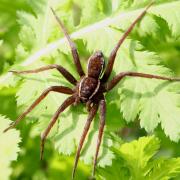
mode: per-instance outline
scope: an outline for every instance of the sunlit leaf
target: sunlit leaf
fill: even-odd
[[[3,180],[8,180],[12,171],[12,169],[10,166],[12,161],[15,161],[17,158],[19,150],[20,151],[19,147],[20,137],[19,131],[18,131],[14,129],[7,131],[9,132],[3,133],[3,131],[6,127],[7,128],[12,121],[2,116],[0,116],[0,153],[0,179]]]
[[[110,52],[124,31],[140,13],[143,7],[147,6],[148,1],[143,1],[143,3],[137,3],[140,1],[129,1],[121,7],[117,2],[116,6],[107,1],[89,1],[83,0],[82,2],[76,1],[44,0],[36,1],[29,1],[34,14],[24,11],[18,11],[18,21],[21,27],[19,35],[20,43],[17,47],[16,52],[16,57],[24,67],[18,67],[16,63],[12,68],[17,69],[33,69],[51,63],[61,64],[78,77],[73,64],[67,40],[63,39],[57,39],[63,37],[49,7],[53,7],[77,43],[77,47],[79,52],[87,50],[84,58],[81,55],[83,67],[86,67],[86,60],[91,53],[96,50],[102,50],[107,58]],[[178,141],[180,137],[180,126],[178,118],[180,109],[178,104],[179,94],[179,84],[139,78],[127,78],[114,90],[107,96],[107,108],[113,107],[113,110],[107,110],[107,124],[103,141],[100,151],[99,165],[103,166],[110,165],[114,156],[110,149],[113,145],[113,141],[109,136],[110,129],[118,130],[121,126],[123,117],[127,122],[133,121],[139,118],[141,126],[149,132],[154,130],[157,126],[159,122],[166,133],[173,141]],[[139,38],[131,36],[131,39],[127,40],[119,51],[117,57],[113,74],[123,71],[135,71],[161,75],[166,76],[173,76],[171,70],[165,67],[160,57],[155,53],[146,48]],[[51,132],[50,137],[53,137],[55,146],[59,153],[68,154],[75,153],[87,116],[87,112],[81,106],[71,108],[62,113]],[[167,28],[168,30],[162,32],[169,35],[171,31],[174,37],[179,36],[179,9],[180,3],[177,1],[162,3],[159,0],[159,4],[153,6],[146,17],[142,19],[137,28],[142,28],[145,35],[149,33],[154,33],[160,28]],[[17,98],[18,107],[23,110],[29,106],[44,90],[53,85],[64,85],[72,87],[70,84],[66,83],[63,77],[53,70],[48,72],[24,76],[20,86],[18,87]],[[46,129],[47,126],[56,110],[67,96],[56,93],[50,93],[46,99],[37,106],[27,118],[31,120],[37,120],[37,126],[36,133],[39,134]],[[81,159],[86,163],[91,163],[95,152],[99,120],[98,115],[93,124],[83,149]],[[7,86],[15,81],[12,80],[13,74],[9,74],[1,76],[0,81],[2,85]],[[74,14],[73,8],[80,8],[80,14]],[[114,112],[118,113],[117,117],[111,117]],[[163,18],[156,20],[159,15]]]
[[[117,158],[113,160],[113,163],[111,167],[109,167],[105,168],[107,169],[99,168],[98,173],[100,178],[104,177],[108,180],[113,179],[117,180],[122,178],[124,180],[132,179],[135,180],[141,180],[145,179],[149,180],[154,179],[156,180],[161,179],[163,180],[168,179],[175,177],[180,174],[180,158],[169,158],[154,157],[160,147],[160,143],[159,139],[153,136],[149,136],[151,137],[143,137],[129,143],[125,143],[123,144],[119,147],[114,148],[114,152]]]

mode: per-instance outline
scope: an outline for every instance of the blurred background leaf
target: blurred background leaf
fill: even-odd
[[[18,153],[20,150],[19,145],[18,145],[20,141],[20,135],[19,131],[15,130],[16,129],[11,130],[6,133],[3,133],[3,131],[12,121],[0,115],[0,148],[0,169],[1,169],[0,178],[2,180],[8,180],[12,172],[11,162],[17,160]]]
[[[157,180],[162,179],[160,180],[171,179],[180,174],[180,158],[169,158],[157,157],[153,158],[159,149],[160,147],[160,143],[159,139],[153,136],[148,136],[150,137],[142,137],[137,140],[133,141],[129,143],[125,143],[118,147],[112,149],[116,155],[116,159],[113,162],[112,166],[105,169],[101,168],[99,168],[98,172],[100,180],[101,179],[105,179],[109,180],[113,178],[113,179],[117,180],[121,179],[126,180],[130,179],[137,180],[144,180],[142,179],[151,180]]]

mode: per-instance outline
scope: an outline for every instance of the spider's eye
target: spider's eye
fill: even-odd
[[[99,51],[96,53],[97,57],[103,57],[103,53],[100,51]]]

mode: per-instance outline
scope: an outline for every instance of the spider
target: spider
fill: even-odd
[[[88,117],[83,130],[77,150],[73,169],[72,174],[72,179],[74,179],[75,173],[80,155],[81,150],[92,121],[96,114],[99,107],[99,114],[100,118],[98,138],[96,148],[96,150],[93,162],[93,167],[92,174],[94,178],[100,145],[102,140],[103,132],[105,125],[106,104],[105,97],[105,93],[107,93],[111,90],[124,78],[128,76],[155,79],[174,81],[180,81],[180,78],[175,78],[159,76],[155,75],[136,72],[122,72],[118,74],[109,81],[108,80],[111,74],[116,56],[118,50],[128,35],[133,29],[137,23],[141,20],[153,3],[150,3],[145,9],[135,20],[130,26],[120,39],[112,51],[109,57],[107,66],[105,68],[105,62],[103,54],[101,51],[96,51],[93,55],[89,57],[88,61],[87,70],[87,74],[85,74],[82,68],[80,61],[78,52],[74,43],[71,39],[66,29],[61,21],[58,17],[53,9],[51,8],[53,14],[65,36],[69,44],[73,58],[76,69],[81,79],[76,80],[73,75],[69,72],[63,67],[59,65],[54,64],[45,66],[37,69],[24,71],[16,71],[12,70],[11,72],[18,74],[36,73],[47,70],[54,69],[58,70],[64,77],[69,82],[74,85],[73,89],[63,86],[52,86],[45,90],[33,103],[27,110],[23,113],[6,129],[3,131],[5,132],[14,127],[29,113],[51,92],[56,92],[70,95],[61,105],[55,113],[52,118],[48,126],[45,130],[41,135],[40,154],[40,159],[42,159],[44,150],[45,141],[51,129],[56,122],[60,114],[67,108],[72,105],[78,105],[80,102],[86,105],[88,113]]]

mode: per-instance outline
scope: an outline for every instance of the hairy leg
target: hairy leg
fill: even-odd
[[[42,161],[44,151],[44,147],[46,138],[48,135],[51,129],[57,120],[60,114],[61,113],[68,107],[74,103],[75,99],[74,95],[69,97],[62,103],[62,104],[55,113],[52,118],[48,126],[44,132],[42,133],[41,138],[41,142],[40,149],[41,147],[40,154],[40,158]]]
[[[15,121],[11,124],[10,125],[7,129],[4,130],[4,132],[8,131],[10,129],[15,127],[22,119],[36,107],[48,94],[48,93],[52,91],[66,94],[72,94],[74,93],[73,90],[67,87],[61,86],[53,86],[49,88],[44,91],[33,103],[27,110],[18,117],[16,121]]]
[[[64,34],[67,39],[71,49],[72,54],[74,61],[74,63],[76,67],[78,74],[79,72],[79,74],[81,78],[84,74],[84,72],[81,65],[78,52],[77,51],[76,47],[74,43],[71,39],[66,29],[61,21],[58,17],[53,9],[51,8],[52,11],[57,21],[60,26],[60,27],[62,30]]]
[[[103,98],[100,102],[99,106],[100,112],[100,119],[99,132],[97,142],[95,157],[94,156],[93,170],[92,174],[94,178],[96,165],[97,163],[97,159],[99,151],[100,146],[101,144],[103,133],[104,128],[105,124],[106,107],[106,105],[105,98],[104,100]]]
[[[84,128],[79,144],[76,154],[74,165],[72,175],[72,179],[74,179],[75,173],[77,166],[80,155],[81,150],[85,139],[89,129],[92,121],[97,112],[98,106],[96,103],[91,109],[89,113],[88,118],[84,127]]]
[[[180,81],[180,78],[176,78],[166,77],[155,75],[143,73],[133,72],[124,72],[120,73],[114,77],[111,81],[107,82],[106,87],[106,91],[109,91],[110,90],[117,85],[118,82],[122,79],[127,76],[138,77],[153,79],[167,80],[170,81]]]
[[[52,69],[57,69],[69,82],[75,85],[76,85],[77,81],[70,72],[69,73],[66,69],[59,65],[53,64],[52,65],[48,65],[37,69],[32,70],[18,71],[13,70],[9,71],[17,74],[25,74],[32,73],[36,73]]]
[[[109,60],[107,66],[105,70],[105,72],[102,78],[102,81],[105,82],[107,81],[112,71],[113,67],[117,52],[120,47],[126,38],[133,29],[137,23],[138,22],[139,22],[146,13],[148,9],[152,6],[153,2],[151,2],[146,8],[135,20],[130,26],[121,38],[117,44],[112,51],[110,55]]]

